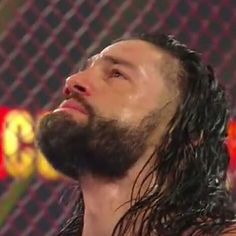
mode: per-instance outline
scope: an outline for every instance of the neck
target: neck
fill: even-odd
[[[87,175],[80,178],[80,183],[83,194],[84,203],[85,207],[84,218],[84,223],[82,236],[111,236],[114,229],[119,220],[131,206],[131,195],[136,196],[135,195],[139,189],[140,185],[148,170],[148,166],[144,169],[139,177],[134,189],[133,188],[136,179],[139,173],[142,169],[152,153],[148,152],[149,155],[144,155],[148,158],[139,158],[143,161],[139,161],[133,168],[129,170],[128,174],[122,179],[115,181],[111,181],[98,178],[91,175]],[[145,186],[142,186],[142,190],[146,191],[145,190]],[[132,194],[132,188],[134,191]],[[153,181],[153,179],[148,182]],[[149,185],[147,182],[147,186]]]

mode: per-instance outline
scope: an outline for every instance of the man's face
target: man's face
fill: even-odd
[[[48,159],[56,169],[69,176],[76,178],[83,174],[90,172],[98,176],[113,178],[119,178],[123,177],[142,155],[160,131],[158,128],[163,119],[161,117],[172,98],[167,83],[164,79],[162,73],[165,54],[150,44],[141,40],[127,40],[113,44],[94,56],[88,59],[85,67],[77,73],[70,76],[66,81],[64,91],[65,100],[58,108],[44,117],[41,121],[39,125],[37,136],[39,146]]]

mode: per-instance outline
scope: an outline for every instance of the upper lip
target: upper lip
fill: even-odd
[[[88,114],[85,108],[78,102],[73,99],[69,99],[64,101],[60,104],[60,106],[58,107],[63,108],[69,108],[74,109],[81,112],[85,114]]]

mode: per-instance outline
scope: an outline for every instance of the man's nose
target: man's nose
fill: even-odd
[[[64,95],[68,96],[72,94],[72,93],[76,93],[81,95],[84,96],[90,96],[91,94],[91,88],[89,84],[82,78],[83,76],[78,73],[79,74],[74,74],[70,76],[66,79],[66,82],[63,91]]]

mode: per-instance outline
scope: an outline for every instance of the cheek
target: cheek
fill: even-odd
[[[116,119],[122,122],[130,124],[135,124],[140,122],[143,118],[147,114],[157,108],[159,102],[157,100],[156,88],[144,89],[144,85],[142,87],[131,90],[133,91],[118,93],[110,93],[102,94],[96,97],[96,104],[97,110],[102,117],[109,119]]]
[[[167,101],[167,96],[166,92],[169,92],[164,90],[161,85],[157,88],[157,87],[156,83],[155,86],[152,86],[147,89],[142,88],[136,93],[132,95],[129,95],[126,99],[126,101],[121,107],[119,116],[121,121],[126,122],[132,122],[137,123],[141,121],[146,115],[155,110],[159,108],[161,109],[166,103]]]
[[[124,96],[117,97],[113,96],[101,100],[97,100],[96,102],[97,108],[97,114],[100,115],[105,118],[110,119],[115,119],[125,123],[135,122],[138,118],[140,115],[141,110],[136,102],[132,99],[127,96],[128,97]]]
[[[121,105],[119,116],[119,120],[126,123],[131,123],[135,124],[140,122],[146,114],[147,115],[150,111],[154,110],[157,104],[152,101],[152,99],[148,98],[141,93],[140,93],[136,95],[129,96],[124,104]]]

